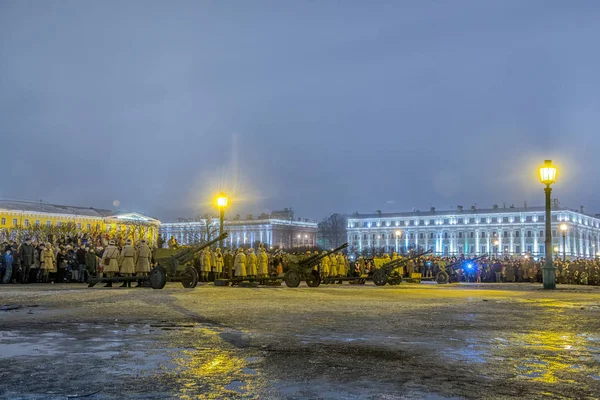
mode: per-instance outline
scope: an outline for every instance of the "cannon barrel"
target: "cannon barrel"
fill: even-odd
[[[195,254],[212,245],[228,237],[228,233],[224,232],[223,234],[210,241],[197,245],[187,248],[167,258],[154,260],[159,263],[162,261],[172,260],[184,264],[192,260]]]
[[[340,251],[348,247],[350,243],[344,243],[344,244],[334,249],[323,254],[314,255],[303,260],[299,262],[299,265],[303,267],[311,266],[315,266],[316,265],[324,258],[329,255]]]
[[[388,274],[401,265],[409,261],[416,259],[433,252],[433,250],[428,250],[428,251],[420,253],[417,254],[411,257],[394,260],[391,261],[383,265],[382,264],[381,270],[382,269]]]

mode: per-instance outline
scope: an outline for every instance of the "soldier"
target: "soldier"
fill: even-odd
[[[320,267],[321,271],[321,276],[324,277],[329,277],[331,273],[330,265],[330,261],[329,257],[326,256],[321,259]],[[327,253],[327,252],[323,250],[322,255],[328,254]]]
[[[396,252],[394,251],[392,254],[391,260],[395,260],[398,259],[398,256]]]
[[[262,243],[259,245],[258,262],[258,276],[262,278],[267,278],[269,275],[268,263],[269,264],[268,256],[263,244]]]
[[[235,258],[234,262],[235,270],[235,274],[236,278],[240,278],[245,279],[247,273],[246,272],[246,256],[244,253],[244,249],[241,247],[237,249]]]
[[[202,251],[201,258],[201,281],[206,282],[207,282],[209,277],[209,272],[211,271],[212,265],[211,267],[212,259],[212,258],[210,254],[210,249],[206,248]]]
[[[227,279],[231,279],[233,276],[234,258],[232,254],[230,249],[226,249],[225,251],[224,258],[224,266]]]
[[[86,269],[90,277],[91,276],[95,276],[97,275],[98,263],[98,258],[95,252],[94,252],[93,248],[88,248],[85,257],[85,261]]]
[[[347,273],[346,262],[344,255],[340,253],[338,253],[336,257],[337,260],[338,274],[339,277],[346,277]],[[338,283],[338,284],[342,284],[342,283],[341,279]]]
[[[50,273],[56,273],[57,270],[55,262],[54,253],[50,243],[46,243],[45,247],[42,244],[41,249],[42,249],[40,257],[41,261],[42,277],[42,282],[47,282]]]
[[[222,277],[223,268],[224,264],[224,259],[220,248],[217,248],[214,254],[215,266],[213,270],[216,279],[218,279]]]
[[[150,271],[151,262],[152,258],[152,252],[149,246],[147,245],[146,240],[141,240],[141,241],[136,251],[136,263],[135,272],[138,277],[147,276]],[[141,279],[140,281],[139,279],[136,287],[141,287],[142,285]]]
[[[135,249],[132,245],[132,241],[129,239],[127,239],[119,257],[120,271],[121,276],[127,277],[131,277],[135,271]],[[126,281],[119,287],[131,287],[131,281]]]
[[[246,272],[248,276],[253,278],[257,276],[258,272],[257,271],[257,266],[258,260],[253,248],[250,248],[248,251],[246,267]]]
[[[335,254],[331,254],[329,255],[330,267],[330,277],[337,277],[338,275],[338,266],[337,259]]]
[[[115,245],[115,241],[110,239],[109,243],[102,256],[103,270],[106,278],[113,278],[115,273],[119,272],[119,263],[118,265],[119,249]],[[112,287],[112,282],[108,282],[104,287]]]

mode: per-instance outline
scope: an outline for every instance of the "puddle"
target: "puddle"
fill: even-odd
[[[258,375],[258,373],[255,369],[247,368],[242,368],[242,372],[245,374],[252,375]]]
[[[239,381],[235,380],[237,381],[232,381],[232,382],[224,386],[226,390],[235,391],[239,393],[241,393],[245,392],[245,389],[243,389],[244,385],[244,383],[243,381]]]
[[[3,358],[19,357],[28,356],[50,356],[55,355],[59,353],[43,346],[37,345],[32,345],[29,343],[16,342],[18,343],[0,344],[0,359]]]

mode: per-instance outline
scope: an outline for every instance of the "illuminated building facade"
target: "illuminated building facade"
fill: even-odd
[[[50,204],[40,202],[10,201],[0,200],[0,240],[11,240],[20,239],[25,236],[46,241],[49,236],[70,236],[87,233],[107,235],[111,237],[131,238],[136,241],[144,238],[154,245],[158,236],[160,221],[138,213],[126,213],[100,209]]]
[[[459,205],[456,210],[444,211],[437,211],[432,207],[429,212],[420,212],[361,214],[349,215],[347,233],[348,241],[352,252],[374,251],[377,253],[394,251],[405,252],[410,249],[431,250],[438,255],[481,255],[506,256],[530,254],[535,257],[543,257],[545,252],[545,207],[503,208],[495,206],[491,209],[475,209],[465,210]],[[573,210],[561,207],[556,200],[552,206],[553,252],[562,258],[564,252],[568,258],[594,258],[600,254],[600,218],[586,214],[583,209]],[[563,232],[559,227],[566,224],[565,243],[563,248]]]
[[[303,219],[282,219],[275,216],[268,216],[267,218],[239,220],[224,220],[224,231],[229,233],[228,237],[223,243],[223,248],[252,247],[258,247],[258,243],[263,243],[269,247],[288,249],[302,247],[316,247],[317,223]],[[160,233],[166,241],[173,237],[181,244],[194,244],[218,236],[219,219],[215,218],[211,220],[200,219],[193,221],[169,222],[161,224]]]

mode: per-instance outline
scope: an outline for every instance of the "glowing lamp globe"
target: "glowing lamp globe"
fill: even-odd
[[[556,178],[557,172],[557,168],[553,165],[551,160],[545,160],[544,165],[541,166],[539,170],[540,174],[540,179],[542,183],[548,186],[556,182]]]
[[[563,232],[567,231],[568,228],[566,224],[562,224],[561,223],[560,228]]]
[[[228,198],[223,194],[221,194],[217,199],[217,205],[219,208],[223,208],[227,206],[228,200]]]

